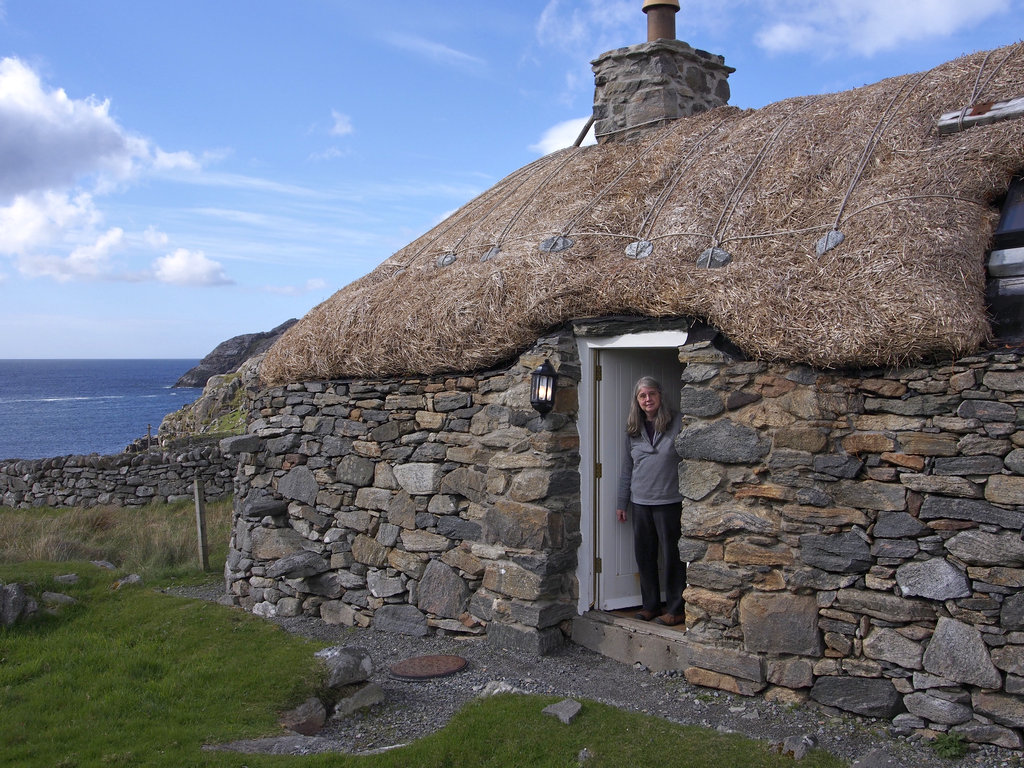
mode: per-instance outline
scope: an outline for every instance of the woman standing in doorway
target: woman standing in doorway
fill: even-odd
[[[681,495],[679,491],[678,472],[679,459],[673,443],[681,428],[681,417],[663,402],[661,384],[656,380],[645,375],[636,382],[626,424],[627,446],[619,479],[616,515],[620,523],[627,520],[627,508],[631,503],[635,557],[640,577],[642,605],[636,619],[674,626],[685,622],[682,592],[685,587],[686,567],[679,557],[678,544],[681,533]],[[666,607],[662,614],[658,568],[659,549],[664,563],[666,575]]]

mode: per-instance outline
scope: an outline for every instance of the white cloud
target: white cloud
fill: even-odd
[[[49,191],[18,196],[8,205],[0,208],[0,254],[11,256],[28,256],[37,249],[44,248],[58,241],[66,230],[89,230],[99,222],[100,217],[89,194],[83,193],[72,196],[68,193]]]
[[[332,109],[332,126],[329,132],[331,135],[342,136],[350,134],[354,132],[354,128],[352,122],[351,117]]]
[[[158,230],[152,225],[143,233],[143,240],[149,245],[153,247],[161,247],[166,246],[169,241],[169,238],[167,234]]]
[[[0,59],[0,190],[0,256],[13,257],[16,270],[27,277],[47,276],[60,281],[76,279],[142,279],[145,275],[130,275],[112,259],[130,240],[150,246],[166,246],[167,236],[151,228],[141,235],[129,236],[119,227],[100,229],[103,218],[96,199],[146,174],[201,170],[201,163],[189,152],[166,152],[144,138],[128,133],[110,114],[110,102],[93,98],[71,99],[63,89],[47,87],[32,68],[15,57]]]
[[[766,18],[755,36],[756,43],[770,53],[785,53],[805,51],[827,54],[831,51],[867,56],[918,41],[950,35],[962,29],[972,27],[990,17],[1010,10],[1010,0],[973,0],[969,3],[958,0],[905,0],[901,2],[885,0],[790,0],[770,4],[767,8],[771,18]]]
[[[487,64],[484,60],[445,45],[416,36],[400,34],[386,36],[385,41],[392,46],[444,64],[465,67],[477,68]]]
[[[96,190],[107,190],[145,170],[198,169],[199,163],[187,152],[165,152],[144,139],[127,133],[109,114],[110,102],[94,98],[72,99],[61,89],[48,89],[28,65],[16,58],[5,58],[0,61],[0,166],[5,170],[0,177],[0,202],[9,202],[15,196],[44,190],[67,189],[90,177]]]
[[[172,253],[159,258],[154,263],[154,275],[158,281],[182,286],[204,286],[227,285],[234,283],[226,275],[221,264],[206,257],[202,251],[190,251],[180,247]]]
[[[573,145],[589,119],[589,117],[584,117],[561,122],[547,129],[538,142],[528,148],[543,155]],[[596,144],[592,127],[583,141],[583,145]]]
[[[64,262],[68,270],[65,279],[75,276],[95,278],[108,273],[110,269],[110,254],[123,242],[124,232],[121,228],[115,227],[102,234],[94,243],[76,247]]]
[[[69,187],[81,176],[113,163],[131,152],[131,148],[123,133],[108,113],[109,103],[93,100],[71,100],[62,89],[47,91],[34,71],[18,59],[0,59],[0,166],[5,170],[0,177],[0,199],[9,200],[16,195],[48,189]]]

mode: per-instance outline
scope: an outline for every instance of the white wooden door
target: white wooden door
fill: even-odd
[[[631,522],[619,523],[615,515],[618,479],[625,451],[625,423],[634,385],[641,376],[652,376],[662,384],[664,400],[678,409],[682,365],[678,361],[677,348],[606,348],[597,351],[597,363],[600,367],[600,379],[596,387],[597,429],[595,444],[601,475],[596,484],[596,523],[597,552],[601,566],[597,579],[596,606],[603,611],[641,605],[639,579],[635,562]]]

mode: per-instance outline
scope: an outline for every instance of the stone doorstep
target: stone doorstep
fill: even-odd
[[[692,651],[684,635],[679,629],[617,616],[603,611],[593,610],[572,619],[572,642],[620,662],[628,664],[641,663],[653,672],[661,672],[671,670],[682,670],[691,665]]]
[[[684,673],[688,681],[699,686],[721,689],[738,695],[754,696],[766,687],[762,662],[753,655],[740,651],[710,651],[705,645],[692,642],[679,629],[622,617],[601,611],[591,611],[572,620],[572,641],[589,649],[620,662],[630,664],[640,663],[653,672],[674,670]]]

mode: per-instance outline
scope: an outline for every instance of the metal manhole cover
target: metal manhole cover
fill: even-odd
[[[467,664],[467,660],[459,656],[451,655],[425,655],[402,660],[390,666],[389,671],[395,678],[411,680],[421,680],[452,675],[462,670]]]

